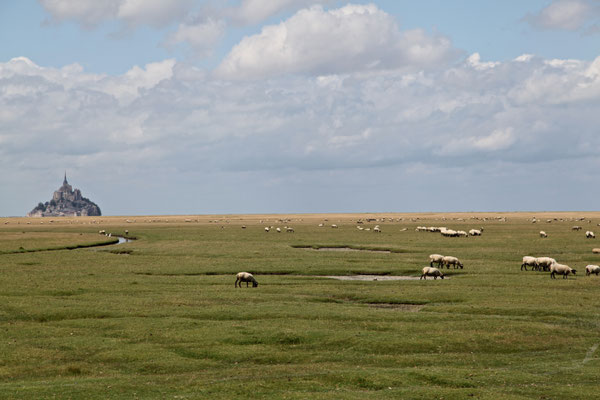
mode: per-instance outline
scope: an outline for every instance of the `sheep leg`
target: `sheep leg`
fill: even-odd
[[[238,283],[238,279],[236,279],[234,286],[235,287],[237,288]]]
[[[527,271],[527,267],[525,263],[523,263],[521,267],[521,272],[524,268],[526,272]]]

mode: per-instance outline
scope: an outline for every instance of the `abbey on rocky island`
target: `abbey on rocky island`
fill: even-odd
[[[44,203],[39,203],[32,211],[27,214],[28,217],[42,217],[77,216],[100,216],[101,212],[98,206],[87,198],[83,197],[79,189],[73,189],[71,185],[67,182],[66,171],[62,186],[54,192],[52,199],[48,202]]]

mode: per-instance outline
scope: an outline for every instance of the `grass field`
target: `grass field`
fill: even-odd
[[[255,399],[587,399],[598,398],[600,326],[600,276],[585,277],[585,264],[600,264],[600,255],[591,254],[599,239],[585,239],[585,230],[600,230],[600,213],[465,214],[285,215],[146,217],[108,217],[60,219],[40,224],[47,219],[0,218],[0,399]],[[449,280],[340,281],[319,276],[365,274],[418,276],[430,253],[458,256],[466,267],[462,270],[446,270]],[[552,257],[577,269],[575,278],[551,280],[548,272],[520,271],[523,255]],[[417,225],[445,226],[454,229],[484,228],[483,237],[445,238],[438,233],[414,232]],[[98,235],[100,228],[117,235],[127,230],[138,239],[128,244],[65,250],[55,248],[98,243],[108,238]],[[253,272],[260,287],[234,289],[235,272]],[[328,246],[391,250],[391,253],[364,251],[319,251],[297,247]],[[362,224],[365,228],[380,224],[383,233],[357,230],[356,219],[369,217],[386,220]],[[264,226],[293,226],[295,233],[264,232]],[[55,251],[23,252],[19,249],[51,249]],[[583,225],[583,231],[572,232],[572,225]],[[550,237],[539,238],[538,231],[545,230]],[[531,224],[533,214],[541,221]]]

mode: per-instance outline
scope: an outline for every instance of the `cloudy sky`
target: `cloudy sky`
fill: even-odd
[[[24,0],[0,2],[0,216],[24,215],[40,201],[48,201],[61,183],[65,169],[71,184],[99,205],[105,215],[323,212],[571,210],[599,210],[600,201],[600,0],[539,0],[517,1],[446,0],[345,2],[320,0]]]

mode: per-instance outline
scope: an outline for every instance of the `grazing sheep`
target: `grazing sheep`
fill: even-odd
[[[424,267],[422,271],[422,275],[421,275],[420,279],[426,279],[427,276],[431,276],[434,277],[434,281],[438,277],[439,277],[444,280],[444,275],[439,269],[432,267]]]
[[[540,231],[539,234],[541,238],[547,238],[548,236],[546,232],[544,231]]]
[[[563,279],[568,279],[568,275],[572,273],[574,275],[576,274],[576,270],[569,267],[569,266],[562,264],[557,263],[553,263],[550,268],[551,276],[552,279],[556,279],[555,274],[563,275]]]
[[[443,236],[448,237],[456,237],[458,236],[458,232],[454,230],[448,229],[442,229],[440,232]]]
[[[596,265],[587,265],[586,268],[586,276],[590,276],[588,275],[594,274],[598,276],[600,273],[600,266]]]
[[[552,258],[548,257],[538,257],[537,259],[538,267],[545,271],[549,271],[552,264],[556,263],[556,260]]]
[[[571,229],[574,231],[578,231],[582,230],[582,227],[580,226],[573,226]]]
[[[276,230],[278,233],[281,233],[281,228],[277,227]]]
[[[539,265],[537,259],[537,258],[529,256],[524,256],[522,260],[523,261],[522,263],[521,270],[525,269],[527,272],[527,266],[533,267],[532,268],[532,270],[536,270],[539,269]]]
[[[439,268],[439,266],[443,266],[443,260],[444,256],[439,254],[431,254],[430,256],[429,254],[430,266],[431,267],[433,267],[433,263],[437,263]]]
[[[286,230],[286,232],[291,233],[295,232],[293,231],[295,230],[291,227],[287,227]]]
[[[468,236],[467,232],[460,230],[458,231],[457,232],[457,236],[462,237],[468,237]]]
[[[333,224],[332,223],[331,228],[337,229],[339,227],[335,224]]]
[[[469,231],[469,235],[474,236],[481,236],[482,232],[482,230],[472,229]]]
[[[241,284],[242,282],[246,282],[248,287],[249,282],[252,282],[253,286],[253,287],[257,287],[258,283],[251,273],[245,272],[239,272],[236,276],[236,280],[234,286],[238,288],[238,282],[241,289]]]
[[[106,231],[104,230],[99,230],[99,232],[98,233],[102,235],[106,235]]]
[[[381,233],[381,230],[379,226],[375,226],[373,229],[374,233],[375,232]]]
[[[590,231],[586,231],[586,238],[595,238],[595,236],[594,232]]]
[[[270,230],[270,228],[269,227],[265,227],[264,229],[266,233],[267,231],[267,234]]]
[[[447,267],[445,268],[449,269],[451,264],[452,266],[453,264],[454,270],[458,268],[463,269],[463,265],[458,259],[458,258],[451,256],[444,256],[442,265]]]

